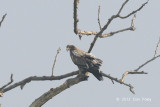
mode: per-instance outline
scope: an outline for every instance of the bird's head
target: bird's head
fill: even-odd
[[[76,47],[73,45],[67,45],[66,48],[67,51],[74,50]]]

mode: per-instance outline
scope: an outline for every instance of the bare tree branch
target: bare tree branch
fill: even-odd
[[[154,57],[156,57],[159,45],[160,45],[160,38],[159,36],[159,40],[156,47]]]
[[[128,14],[129,15],[123,16],[122,17],[119,13],[119,18],[125,19],[126,18],[127,18],[132,15],[139,11],[147,4],[149,0],[148,1],[142,4],[142,6]],[[125,0],[127,1],[129,0]]]
[[[154,57],[151,59],[147,61],[136,69],[132,71],[128,71],[123,74],[121,79],[116,78],[111,76],[108,74],[102,73],[103,75],[104,76],[112,80],[113,82],[113,80],[117,82],[125,85],[129,87],[130,87],[130,91],[134,94],[136,93],[133,91],[133,86],[129,84],[125,83],[124,84],[125,77],[129,74],[149,74],[143,71],[139,72],[138,71],[143,67],[157,58],[160,57],[160,55],[157,55],[159,56]]]
[[[132,19],[131,22],[131,26],[127,28],[123,29],[113,32],[112,32],[105,34],[101,35],[100,38],[103,38],[113,36],[115,34],[129,30],[134,31],[135,29],[134,25],[134,21],[136,17],[136,14],[135,14]]]
[[[4,88],[5,88],[10,85],[13,81],[13,74],[11,74],[10,78],[10,82],[9,82],[0,88],[0,97],[4,95],[3,94]]]
[[[129,0],[126,0],[122,5],[117,14],[119,15],[124,7],[127,3]]]
[[[160,57],[160,55],[159,55],[155,57],[154,57],[151,59],[147,61],[143,64],[141,65],[136,69],[133,71],[138,71],[144,66],[151,62],[157,58]]]
[[[104,30],[106,30],[109,24],[110,24],[110,20],[112,21],[113,19],[118,17],[124,19],[134,14],[142,9],[148,2],[148,0],[146,3],[142,4],[142,6],[132,12],[125,16],[124,17],[120,16],[120,14],[124,7],[127,3],[129,0],[126,0],[122,5],[117,14],[112,16],[113,17],[109,19],[106,25],[102,28],[100,22],[99,17],[100,11],[100,7],[99,5],[98,14],[98,23],[100,27],[101,31],[100,32],[90,31],[83,31],[79,29],[78,28],[78,24],[79,20],[78,17],[77,12],[79,1],[80,0],[75,0],[74,3],[74,30],[75,34],[79,34],[81,39],[82,36],[80,35],[88,35],[86,36],[92,35],[96,35],[92,43],[91,44],[90,49],[87,51],[90,53],[93,47],[96,40],[98,39],[95,39],[99,37],[101,38],[108,37],[118,33],[121,32],[129,30],[133,31],[136,29],[133,27],[131,27],[123,29],[113,32],[108,33],[106,34],[102,34]]]
[[[134,30],[135,30],[134,26],[134,22],[136,18],[136,14],[134,14],[134,15],[131,22],[131,26],[133,29]]]
[[[78,23],[79,21],[77,12],[79,1],[80,0],[74,0],[74,14],[73,12],[74,16],[73,19],[74,17],[74,30],[75,34],[78,34]]]
[[[49,100],[51,99],[58,94],[74,85],[79,83],[83,81],[86,81],[88,77],[83,75],[78,75],[77,77],[66,80],[63,84],[56,88],[52,88],[48,91],[35,100],[29,107],[40,107],[44,104]]]
[[[98,32],[86,31],[82,31],[79,29],[78,28],[78,21],[79,23],[78,15],[78,11],[77,13],[78,8],[79,0],[74,0],[74,10],[73,14],[74,18],[73,16],[74,20],[74,30],[75,34],[84,35],[96,35],[97,33]],[[80,36],[79,36],[80,38],[82,37]]]
[[[88,35],[86,36],[92,35],[96,35],[97,33],[98,32],[90,31],[85,31],[77,30],[77,34],[84,35]]]
[[[122,29],[117,31],[108,33],[100,36],[100,38],[103,38],[113,36],[115,34],[126,31],[131,30],[132,30],[132,27],[130,27],[128,28]]]
[[[116,78],[111,76],[108,74],[102,73],[102,75],[112,80],[113,81],[115,81],[121,84],[123,84],[129,87],[130,87],[130,91],[134,94],[136,93],[133,91],[133,86],[129,84],[125,83],[124,82],[125,77],[129,74],[149,74],[143,71],[139,72],[137,71],[146,65],[150,62],[154,60],[159,57],[160,57],[160,55],[159,55],[155,57],[154,57],[143,64],[136,69],[132,71],[128,71],[123,74],[121,79]]]
[[[72,76],[79,74],[79,71],[75,71],[73,72],[58,76],[44,76],[40,77],[34,76],[29,77],[19,82],[15,83],[12,85],[8,86],[8,87],[3,89],[3,93],[4,93],[13,89],[14,88],[18,87],[19,86],[20,86],[22,90],[25,84],[30,82],[33,81],[38,81],[53,80],[59,80]]]
[[[5,85],[0,88],[0,97],[4,96],[3,95],[3,92],[4,88],[10,85],[13,81],[13,74],[11,74],[10,78],[10,82],[9,82]]]
[[[56,54],[55,58],[52,69],[52,77],[53,75],[55,66],[58,55],[60,53],[61,49],[62,48],[58,48],[57,50],[57,54]]]
[[[3,89],[12,83],[13,82],[12,75],[13,77],[12,73],[10,78],[11,80],[11,81],[5,85],[0,88],[0,97],[4,96],[3,95]],[[4,20],[7,14],[4,14],[0,22],[0,28],[2,24],[2,23]],[[0,105],[1,107],[1,103]]]
[[[128,71],[123,74],[121,79],[118,79],[107,74],[103,73],[102,72],[103,76],[104,76],[112,80],[113,82],[113,80],[117,82],[125,85],[130,87],[130,91],[134,94],[136,93],[133,91],[133,86],[129,84],[125,83],[124,84],[125,77],[129,74],[149,74],[143,71],[139,72],[138,72],[141,68],[153,61],[159,57],[160,57],[160,55],[156,56],[155,54],[154,57],[144,63],[134,70],[132,71]],[[159,43],[159,42],[158,43],[156,49],[156,51]]]
[[[155,57],[154,57],[147,61],[143,64],[139,66],[139,67],[134,70],[125,72],[122,76],[122,77],[121,81],[124,82],[125,78],[128,74],[147,74],[147,73],[143,71],[139,72],[138,71],[143,67],[151,62],[157,58],[160,57],[160,55],[159,55]]]
[[[129,87],[130,90],[134,95],[135,93],[133,90],[134,87],[130,84],[125,83],[121,81],[122,80],[111,76],[108,74],[106,74],[102,72],[102,74],[103,76],[108,78],[112,80],[113,81],[115,81],[119,83]]]
[[[107,33],[99,36],[100,38],[110,37],[110,36],[113,36],[114,34],[117,34],[117,33],[124,32],[124,31],[128,31],[128,30],[134,31],[135,30],[135,27],[134,27],[134,21],[136,19],[136,14],[133,17],[131,21],[131,26],[127,28],[125,28],[117,31],[111,32],[110,33]],[[96,35],[97,34],[97,32],[93,32],[93,31],[81,31],[79,33],[83,35],[87,35],[88,37],[89,35]],[[98,15],[98,24],[99,24],[100,29],[103,29],[101,28],[100,20]],[[100,8],[99,8],[100,9]],[[99,11],[100,11],[100,10]],[[98,14],[99,15],[99,14]]]
[[[30,82],[33,81],[37,81],[52,80],[58,80],[66,78],[72,76],[79,74],[79,71],[75,71],[70,73],[69,73],[59,76],[45,76],[39,77],[35,76],[29,77],[23,80],[12,85],[8,87],[3,89],[3,93],[1,92],[2,94],[10,90],[19,86],[21,86],[21,90],[23,88],[25,84]],[[124,73],[122,77],[122,79],[118,79],[107,74],[103,73],[102,72],[103,76],[107,77],[113,81],[115,81],[119,83],[123,84],[130,87],[130,91],[133,93],[134,93],[133,88],[133,86],[129,84],[125,83],[124,82],[124,78],[129,74],[148,74],[143,71],[141,72],[134,72],[137,71],[145,65],[159,57],[160,57],[160,55],[157,56],[149,60],[133,71],[129,71]]]
[[[125,78],[128,74],[149,74],[143,71],[139,72],[135,71],[128,71],[126,72],[122,75],[121,81],[124,82]]]
[[[105,30],[107,29],[109,25],[112,21],[113,19],[118,18],[116,17],[122,18],[120,15],[121,12],[124,6],[128,1],[129,0],[126,0],[122,5],[119,11],[116,15],[112,15],[110,19],[109,17],[107,24],[103,26],[105,27],[101,28],[103,29],[99,31],[101,32],[98,32],[94,38],[94,39],[90,45],[90,47],[88,51],[89,54],[93,48],[93,47],[95,43],[99,36],[100,37],[104,31]],[[138,9],[131,13],[126,16],[128,17],[123,17],[125,18],[129,17],[131,15],[132,15],[138,11],[140,11],[145,5],[145,4],[149,3],[147,2],[145,3]]]
[[[99,5],[98,12],[98,22],[100,30],[102,29],[100,21],[100,7]]]
[[[94,38],[93,42],[92,42],[88,51],[88,53],[90,53],[96,41],[100,35],[103,35],[101,34],[105,31],[103,30],[106,30],[111,22],[114,18],[118,18],[116,17],[118,16],[114,15],[110,18],[109,18],[107,23],[102,29],[99,33],[98,32]]]
[[[10,82],[9,82],[5,85],[0,88],[0,92],[2,90],[13,82],[13,74],[11,74],[10,78]]]
[[[4,14],[0,22],[0,28],[2,24],[2,23],[4,20],[7,14]]]

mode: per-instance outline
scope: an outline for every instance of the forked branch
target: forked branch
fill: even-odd
[[[4,93],[13,89],[19,86],[20,86],[22,90],[23,88],[26,84],[31,82],[32,81],[42,81],[51,80],[49,81],[55,80],[59,80],[73,76],[78,74],[80,72],[78,71],[73,71],[73,72],[58,76],[39,76],[41,77],[36,76],[32,76],[25,79],[19,82],[15,83],[14,84],[7,87],[3,89],[3,93]]]
[[[119,83],[129,87],[130,90],[134,95],[135,93],[133,90],[134,87],[130,84],[128,84],[124,82],[125,78],[128,74],[149,74],[143,71],[139,72],[138,72],[141,68],[153,61],[157,58],[160,57],[160,55],[159,55],[155,57],[154,57],[151,59],[147,61],[136,69],[132,71],[128,71],[123,74],[121,79],[120,79],[110,76],[110,74],[108,74],[102,73],[104,77],[106,77],[112,80],[112,82],[115,81]]]
[[[101,35],[100,34],[100,38],[103,38],[113,36],[115,34],[126,31],[131,30],[129,31],[133,31],[137,28],[134,27],[134,22],[136,18],[136,14],[135,14],[132,19],[131,22],[131,26],[127,28],[122,29],[117,31],[112,32]]]
[[[159,40],[156,47],[154,57],[150,59],[144,63],[134,70],[132,71],[128,71],[123,74],[122,77],[121,81],[124,82],[125,78],[128,74],[147,74],[147,73],[143,71],[139,72],[138,71],[143,67],[153,61],[159,57],[160,57],[160,55],[158,55],[156,56],[158,50],[158,46],[160,43],[160,38]]]
[[[96,42],[99,36],[100,37],[102,34],[108,27],[112,21],[113,20],[119,17],[120,18],[122,18],[120,15],[120,14],[123,9],[123,8],[129,0],[126,0],[122,5],[117,14],[116,15],[112,15],[108,20],[108,21],[101,30],[97,33],[92,42],[90,45],[90,47],[88,51],[88,53],[90,53],[94,46],[94,45]],[[147,5],[148,1],[141,6],[141,7],[130,13],[126,16],[124,18],[127,18],[132,15],[141,10],[145,5],[146,3]],[[121,33],[123,31],[122,29]]]
[[[13,80],[13,74],[11,74],[10,78],[10,82],[9,82],[0,88],[0,97],[4,96],[3,95],[4,89],[11,84],[12,84]]]

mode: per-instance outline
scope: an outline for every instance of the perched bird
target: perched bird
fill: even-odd
[[[95,57],[90,53],[88,53],[78,48],[73,45],[67,45],[66,49],[68,52],[68,50],[70,51],[70,55],[72,60],[75,65],[77,65],[81,73],[86,74],[88,72],[92,73],[99,81],[103,80],[102,73],[101,75],[100,67],[102,64],[102,60]]]

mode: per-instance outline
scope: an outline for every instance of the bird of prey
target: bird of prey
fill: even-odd
[[[74,64],[78,66],[79,69],[82,74],[87,74],[89,72],[93,74],[99,81],[103,80],[102,73],[101,75],[100,67],[102,64],[102,60],[97,58],[90,53],[88,53],[78,48],[73,45],[67,45],[66,49],[68,52],[68,50],[70,51],[70,55],[72,60]]]

